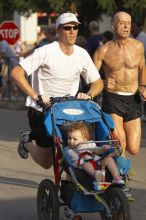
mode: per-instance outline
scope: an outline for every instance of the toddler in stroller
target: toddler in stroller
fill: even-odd
[[[109,154],[109,155],[103,158],[97,155],[100,155],[110,149],[112,147],[109,145],[104,145],[99,148],[95,148],[97,147],[95,142],[94,141],[90,141],[90,134],[89,130],[88,125],[82,122],[74,122],[68,129],[68,146],[72,148],[68,148],[68,154],[74,166],[79,166],[95,179],[93,183],[94,189],[97,190],[101,190],[102,188],[102,182],[105,182],[105,168],[107,167],[113,178],[112,182],[115,183],[120,184],[124,184],[124,182],[121,177],[119,173],[118,169],[114,160],[112,157],[113,154]]]

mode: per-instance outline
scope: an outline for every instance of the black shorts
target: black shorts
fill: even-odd
[[[133,95],[128,95],[128,96],[116,94],[107,91],[103,91],[103,98],[102,105],[103,111],[109,114],[115,113],[116,114],[123,118],[124,123],[125,122],[129,122],[128,121],[136,119],[141,117],[141,100],[139,94],[137,93]]]
[[[52,137],[47,135],[45,126],[44,125],[44,114],[42,112],[38,111],[33,108],[30,107],[28,111],[28,115],[29,123],[31,130],[30,138],[31,140],[35,140],[37,145],[41,146],[42,147],[47,148],[51,147],[53,143],[53,139]]]

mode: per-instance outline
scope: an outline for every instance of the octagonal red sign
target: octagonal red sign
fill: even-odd
[[[3,21],[5,22],[1,23],[0,28],[0,40],[6,40],[9,44],[14,45],[17,41],[19,39],[20,35],[19,27],[16,25],[14,21]]]

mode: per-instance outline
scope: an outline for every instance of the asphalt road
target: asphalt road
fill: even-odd
[[[21,131],[28,128],[28,124],[26,118],[26,111],[18,111],[4,110],[0,109],[0,220],[37,220],[36,198],[37,190],[38,185],[42,179],[53,177],[53,173],[52,170],[45,170],[40,167],[30,158],[26,160],[20,159],[16,151],[18,142],[18,138]],[[142,128],[143,133],[142,136],[142,142],[139,154],[136,156],[127,155],[132,161],[132,166],[135,174],[131,177],[130,185],[132,188],[132,192],[136,200],[130,204],[132,216],[132,220],[146,220],[146,154],[146,123],[143,123]],[[91,220],[100,219],[97,214],[89,214],[83,216],[87,220]],[[63,220],[62,213],[61,209],[60,220]]]

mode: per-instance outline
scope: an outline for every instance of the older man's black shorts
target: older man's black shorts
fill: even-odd
[[[53,143],[53,138],[47,135],[46,130],[44,124],[44,114],[42,112],[38,111],[33,108],[29,108],[28,113],[29,124],[31,129],[30,139],[33,140],[35,140],[36,144],[42,147],[47,148],[51,147]]]
[[[141,117],[141,100],[139,94],[137,93],[133,95],[121,95],[112,93],[107,91],[103,91],[103,100],[102,105],[103,111],[109,114],[111,114],[113,113],[123,118],[123,121],[126,122],[136,119],[140,117]]]

